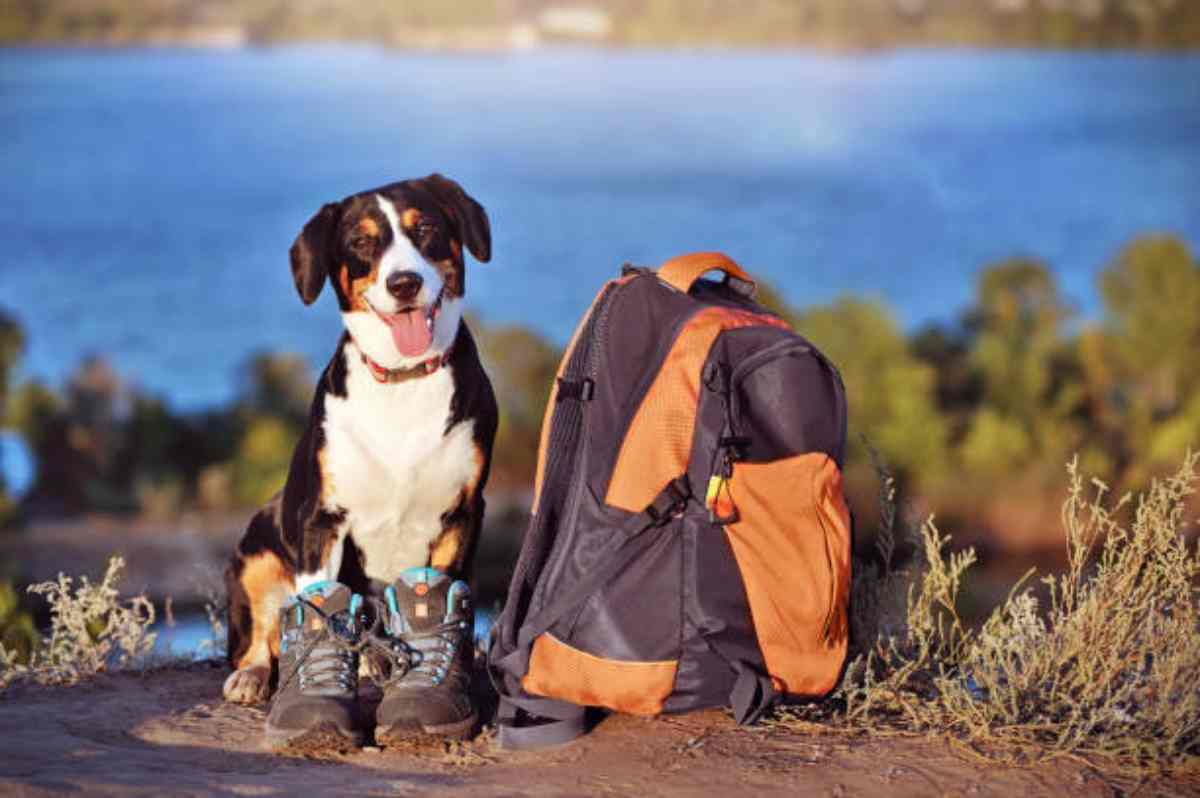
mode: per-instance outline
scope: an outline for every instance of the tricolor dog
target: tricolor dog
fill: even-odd
[[[308,425],[296,448],[284,489],[254,515],[226,573],[229,608],[228,659],[234,670],[223,686],[226,700],[252,704],[268,698],[280,654],[280,610],[311,586],[336,581],[358,594],[375,595],[409,569],[426,566],[457,579],[467,577],[484,512],[483,495],[497,423],[497,405],[470,331],[462,319],[465,288],[464,246],[479,261],[490,260],[490,225],[484,209],[451,179],[436,174],[365,191],[323,206],[304,226],[289,252],[296,289],[305,304],[313,304],[327,282],[336,295],[345,329],[315,391]]]

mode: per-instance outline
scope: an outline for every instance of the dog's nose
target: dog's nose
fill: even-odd
[[[386,284],[388,292],[398,300],[406,302],[414,299],[422,287],[423,279],[417,272],[411,271],[393,272],[387,277]]]

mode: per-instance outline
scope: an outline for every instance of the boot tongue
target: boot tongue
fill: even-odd
[[[301,592],[300,596],[323,612],[327,617],[343,613],[353,614],[356,597],[348,587],[335,582],[321,582],[310,586]],[[321,615],[301,603],[305,623],[311,628],[316,629],[324,626],[325,622]]]
[[[407,357],[414,357],[424,354],[430,347],[432,343],[432,330],[426,314],[422,308],[418,308],[411,311],[388,317],[387,321],[397,350],[401,354]]]
[[[403,572],[395,584],[395,598],[408,630],[416,632],[428,631],[446,622],[448,593],[452,580],[445,574],[430,568],[411,568]]]

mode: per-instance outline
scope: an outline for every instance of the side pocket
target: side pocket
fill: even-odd
[[[736,462],[729,488],[739,519],[725,528],[744,582],[757,637],[768,671],[788,694],[822,697],[834,686],[846,655],[848,598],[850,579],[850,518],[842,493],[841,474],[833,460],[825,453],[809,453],[766,463]]]
[[[520,685],[530,694],[567,701],[582,706],[600,706],[637,715],[658,715],[674,688],[681,652],[682,521],[644,531],[633,540],[642,542],[636,555],[621,562],[620,568],[588,589],[577,609],[565,613],[533,640],[529,663]],[[551,593],[551,603],[600,574],[621,558],[608,550],[581,562],[572,562],[574,567]],[[611,543],[614,535],[627,534],[593,514],[604,508],[588,507],[582,514],[582,525],[590,531],[589,541]],[[579,557],[585,550],[584,538],[578,533],[569,554]]]

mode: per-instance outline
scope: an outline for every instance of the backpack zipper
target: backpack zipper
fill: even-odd
[[[787,337],[760,350],[731,369],[725,361],[714,361],[710,373],[704,377],[704,386],[720,396],[724,416],[722,430],[712,458],[705,500],[709,521],[722,526],[737,523],[740,515],[730,489],[735,463],[743,457],[750,440],[738,435],[735,420],[740,416],[736,386],[752,370],[791,351],[811,351],[811,347],[801,339]]]
[[[767,361],[783,356],[792,351],[812,354],[832,375],[837,387],[837,417],[836,422],[840,428],[840,438],[846,440],[848,418],[845,389],[841,375],[835,365],[808,341],[797,336],[786,338],[768,346],[740,363],[733,373],[730,384],[736,385],[752,371],[762,366]],[[734,413],[738,414],[740,410],[738,403],[737,392],[733,390]],[[833,459],[841,469],[843,452]]]
[[[731,377],[731,382],[736,383],[750,371],[762,365],[765,361],[778,357],[780,353],[794,349],[805,351],[812,351],[812,346],[792,334],[760,350],[741,362],[733,371]]]
[[[846,420],[844,390],[838,370],[810,344],[802,339],[788,337],[764,348],[738,365],[729,380],[731,399],[735,408],[733,412],[737,415],[737,391],[732,389],[751,372],[768,362],[794,351],[816,354],[818,358],[833,374],[839,387],[838,422],[842,427],[842,436],[844,440]],[[829,606],[822,624],[821,639],[825,641],[829,638],[835,613],[838,584],[833,555],[830,546],[830,532],[828,522],[819,506],[814,511],[822,531],[823,547],[830,576]],[[814,490],[814,500],[820,502],[824,497],[818,497]]]
[[[740,417],[740,402],[736,388],[749,373],[771,361],[792,352],[805,353],[814,352],[813,347],[802,339],[792,337],[788,337],[764,348],[740,363],[733,371],[730,377],[730,392],[731,410],[735,417]]]

